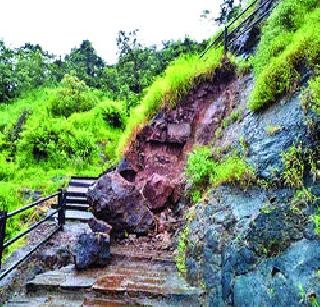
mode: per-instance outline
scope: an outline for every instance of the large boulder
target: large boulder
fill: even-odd
[[[74,254],[75,267],[79,270],[88,268],[94,266],[103,266],[107,265],[111,256],[110,251],[110,236],[106,234],[97,232],[98,233],[90,232],[88,233],[83,233],[79,235],[75,249]]]
[[[153,225],[154,220],[152,212],[149,210],[148,205],[140,191],[136,189],[135,184],[126,180],[117,172],[111,172],[101,177],[93,188],[89,189],[88,196],[89,202],[95,216],[99,219],[105,221],[112,226],[115,231],[121,231],[125,230],[136,233],[146,233]]]

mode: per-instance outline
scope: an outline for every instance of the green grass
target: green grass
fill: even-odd
[[[299,85],[302,76],[306,69],[315,69],[318,63],[320,52],[320,34],[318,30],[320,26],[320,10],[318,0],[297,1],[293,0],[283,0],[274,11],[268,20],[267,25],[263,28],[261,41],[258,47],[257,54],[253,60],[253,64],[256,81],[254,89],[249,100],[249,106],[250,110],[255,111],[266,105],[277,101],[285,95],[294,92]]]
[[[216,69],[221,68],[223,55],[223,51],[222,47],[217,49],[212,49],[202,58],[197,54],[180,57],[169,65],[163,75],[157,78],[151,86],[147,89],[143,98],[139,105],[132,110],[124,133],[121,137],[119,149],[119,156],[123,153],[135,135],[143,126],[149,120],[163,107],[173,108],[180,98],[189,92],[192,87],[203,80],[214,80]]]
[[[183,274],[187,273],[186,272],[186,250],[188,245],[189,227],[186,225],[182,230],[179,235],[178,240],[177,251],[177,255],[175,259],[176,261],[176,266],[179,272]]]
[[[237,184],[243,187],[250,185],[255,179],[254,171],[245,161],[242,157],[239,157],[236,153],[217,159],[213,158],[212,149],[208,146],[198,147],[200,146],[194,148],[192,152],[189,154],[185,170],[185,174],[188,182],[191,186],[191,194],[194,201],[200,198],[201,193],[211,187],[217,187],[224,184]]]

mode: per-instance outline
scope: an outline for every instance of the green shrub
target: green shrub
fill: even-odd
[[[206,146],[201,147],[195,147],[191,153],[188,156],[185,172],[188,182],[195,187],[205,187],[209,182],[210,177],[217,165],[212,156],[212,150]]]
[[[317,29],[320,25],[320,8],[316,8],[318,4],[317,0],[301,1],[285,0],[280,3],[271,16],[263,30],[262,38],[258,48],[257,54],[253,61],[256,80],[256,84],[249,100],[249,106],[250,110],[255,111],[268,104],[276,101],[286,94],[294,92],[299,84],[305,67],[306,69],[314,68],[320,54],[320,35]],[[293,26],[293,28],[287,28]]]
[[[4,211],[11,212],[18,208],[21,203],[21,200],[18,195],[18,189],[17,185],[7,182],[1,181],[0,184],[0,211]],[[12,238],[21,228],[21,224],[19,220],[19,218],[11,218],[7,220],[6,234],[6,238]]]
[[[249,73],[251,69],[251,64],[250,60],[246,60],[241,57],[237,57],[239,58],[236,58],[236,70],[238,77],[242,77],[248,74],[250,74]]]
[[[58,118],[47,118],[46,120],[40,119],[38,123],[34,123],[24,132],[22,140],[18,144],[18,150],[26,154],[23,158],[31,164],[35,161],[39,161],[42,160],[51,162],[51,166],[55,165],[60,167],[66,165],[68,160],[74,160],[78,158],[83,159],[89,158],[96,149],[95,139],[90,131],[84,130],[76,129],[65,120]]]
[[[293,40],[294,33],[301,28],[307,20],[307,15],[315,9],[318,5],[318,0],[297,1],[295,0],[282,0],[279,4],[273,11],[266,24],[262,28],[262,36],[257,51],[256,56],[252,58],[255,76],[259,77],[260,73],[269,65],[273,57],[276,57],[282,53],[288,45],[290,45]]]
[[[236,183],[244,187],[248,186],[256,179],[253,170],[244,160],[236,154],[229,155],[218,161],[213,158],[212,151],[209,147],[205,146],[201,147],[197,147],[189,154],[185,170],[185,173],[187,180],[192,186],[191,195],[194,201],[200,200],[200,191],[206,190],[210,187],[216,187],[223,184],[232,184]]]
[[[244,160],[244,159],[234,154],[233,155],[226,157],[218,164],[216,166],[214,170],[210,175],[210,182],[212,186],[216,187],[222,184],[232,184],[236,183],[244,187],[250,185],[255,178],[254,173],[252,169]]]
[[[320,235],[320,209],[318,209],[316,214],[314,215],[313,220],[315,224],[315,230],[318,235]]]
[[[51,100],[51,111],[54,116],[60,116],[69,117],[73,113],[78,112],[82,112],[90,110],[97,104],[98,100],[98,91],[90,89],[85,83],[84,81],[81,81],[75,77],[70,75],[65,75],[64,79],[61,81],[61,85],[53,96]]]
[[[11,163],[9,163],[6,161],[6,157],[4,154],[0,154],[0,181],[5,180],[9,180],[13,178],[16,169],[15,164]]]
[[[101,112],[102,117],[106,124],[107,124],[114,128],[124,129],[126,124],[126,118],[125,111],[122,105],[118,102],[109,101],[105,101],[103,102],[98,104],[96,108],[98,112]]]

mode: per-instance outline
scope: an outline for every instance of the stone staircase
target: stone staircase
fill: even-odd
[[[110,263],[107,267],[90,269],[82,271],[76,271],[72,265],[37,275],[34,279],[26,282],[25,289],[25,294],[11,299],[6,306],[22,306],[26,307],[45,306],[200,306],[204,295],[201,289],[189,286],[184,279],[177,273],[172,252],[151,250],[147,247],[143,249],[138,249],[134,246],[118,246],[111,247],[111,258]]]
[[[68,187],[66,191],[66,220],[70,221],[89,222],[87,221],[94,216],[89,210],[89,205],[87,199],[87,193],[90,186],[94,184],[98,177],[86,177],[72,176]],[[53,212],[50,209],[48,212],[49,213]]]

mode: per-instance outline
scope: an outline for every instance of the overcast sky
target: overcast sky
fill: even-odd
[[[200,15],[204,9],[208,9],[217,16],[221,0],[110,0],[0,0],[0,37],[11,47],[18,47],[27,42],[40,44],[45,50],[57,55],[64,55],[70,52],[71,48],[78,47],[83,39],[89,39],[99,54],[110,64],[116,60],[116,38],[119,30],[126,30],[139,29],[139,41],[148,46],[154,43],[160,44],[162,40],[183,38],[187,35],[200,41],[212,35],[215,30],[215,26],[207,22],[201,21]]]

